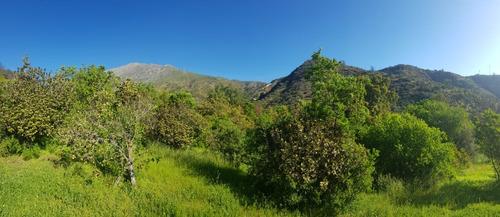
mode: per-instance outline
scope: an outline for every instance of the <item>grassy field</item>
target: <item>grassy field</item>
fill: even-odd
[[[344,211],[344,216],[500,216],[500,185],[494,180],[494,173],[490,164],[478,164],[464,171],[455,179],[451,180],[431,189],[411,191],[407,189],[399,182],[395,181],[389,184],[385,191],[377,193],[370,193],[362,195]]]
[[[175,151],[164,148],[152,148],[151,152],[142,156],[137,161],[137,171],[138,189],[131,189],[126,182],[114,188],[113,184],[116,177],[105,176],[93,170],[91,166],[83,164],[74,164],[68,167],[57,166],[52,162],[57,159],[53,154],[43,153],[40,158],[26,161],[19,157],[0,158],[0,216],[159,216],[258,216],[295,215],[288,211],[280,211],[267,206],[265,202],[254,200],[255,196],[247,193],[248,182],[244,173],[212,155],[197,153],[193,151]]]
[[[166,148],[152,147],[149,152],[137,158],[137,171],[138,189],[131,189],[127,183],[122,183],[117,187],[113,187],[114,177],[103,175],[96,171],[89,165],[77,163],[66,167],[58,166],[56,156],[49,153],[42,153],[40,158],[26,161],[17,156],[0,159],[0,216],[178,216],[293,216],[306,215],[296,211],[282,210],[275,208],[254,190],[243,169],[233,167],[213,154],[191,151],[177,151]],[[456,178],[432,189],[409,191],[399,181],[389,180],[385,191],[363,194],[341,213],[345,216],[500,216],[500,188],[493,178],[493,172],[489,164],[478,164],[466,170]]]

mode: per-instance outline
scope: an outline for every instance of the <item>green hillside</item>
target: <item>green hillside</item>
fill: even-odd
[[[253,95],[256,89],[265,85],[265,83],[251,81],[247,82],[234,80],[230,80],[223,78],[209,76],[181,70],[169,65],[164,65],[132,63],[121,67],[110,70],[115,73],[115,75],[123,79],[130,78],[135,81],[154,84],[158,87],[172,92],[179,91],[185,91],[191,93],[197,100],[204,99],[208,96],[209,90],[214,88],[217,84],[229,85],[238,90],[247,93],[249,98],[253,98]]]
[[[471,79],[478,85],[490,92],[499,98],[500,98],[500,75],[475,75],[468,77]]]
[[[498,98],[476,84],[473,79],[461,76],[450,72],[431,70],[427,70],[408,65],[399,65],[383,69],[379,71],[371,71],[351,66],[342,65],[339,72],[345,75],[372,75],[375,73],[379,73],[391,79],[391,83],[390,87],[395,89],[399,96],[399,99],[395,107],[398,112],[408,105],[413,104],[424,99],[432,99],[446,102],[453,106],[459,106],[464,108],[469,112],[473,114],[477,114],[489,108],[497,109]],[[278,105],[282,104],[293,105],[302,100],[310,99],[310,83],[305,80],[305,74],[308,67],[313,63],[309,60],[293,71],[290,75],[273,81],[269,84],[259,90],[260,94],[259,100],[266,105]]]

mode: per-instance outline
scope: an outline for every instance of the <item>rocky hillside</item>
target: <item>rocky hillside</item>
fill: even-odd
[[[181,70],[169,65],[144,64],[138,63],[132,63],[111,70],[119,77],[122,79],[129,78],[135,81],[149,83],[153,84],[162,89],[165,89],[171,92],[180,91],[190,92],[196,99],[203,99],[207,97],[209,90],[213,88],[218,84],[230,85],[239,90],[246,93],[251,99],[258,88],[262,87],[266,84],[262,82],[246,82],[202,75],[191,72]]]

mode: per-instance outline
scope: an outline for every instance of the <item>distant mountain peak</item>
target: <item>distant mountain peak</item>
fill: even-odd
[[[239,90],[246,93],[251,97],[255,94],[255,90],[266,84],[262,82],[245,82],[234,80],[230,80],[204,75],[197,74],[192,72],[181,70],[169,64],[165,65],[138,63],[131,63],[117,68],[111,69],[115,75],[123,79],[129,78],[135,81],[153,84],[159,88],[174,92],[180,90],[190,92],[195,97],[199,99],[206,98],[210,89],[215,87],[218,84],[230,85]]]

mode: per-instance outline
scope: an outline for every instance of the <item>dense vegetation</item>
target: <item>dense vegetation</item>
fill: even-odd
[[[381,73],[368,75],[339,73],[343,63],[322,56],[320,51],[314,53],[305,70],[304,78],[311,91],[310,99],[295,104],[264,107],[258,102],[251,102],[245,93],[230,86],[217,85],[206,93],[207,97],[201,102],[188,93],[160,91],[152,85],[119,78],[102,66],[64,67],[54,74],[30,65],[27,56],[12,80],[0,79],[0,207],[0,215],[70,215],[77,213],[84,215],[202,215],[212,216],[259,215],[382,215],[412,214],[413,206],[407,210],[373,207],[362,213],[369,201],[380,196],[387,206],[402,206],[421,203],[435,191],[449,193],[446,188],[464,185],[477,185],[489,192],[498,192],[491,177],[480,183],[463,181],[463,177],[474,172],[469,168],[490,168],[499,179],[500,116],[491,110],[485,111],[472,122],[467,109],[443,102],[426,100],[402,108],[395,105],[399,98],[388,77]],[[435,202],[443,206],[456,206],[456,201]],[[480,194],[479,200],[498,201]],[[491,162],[492,168],[487,166],[484,162]]]

